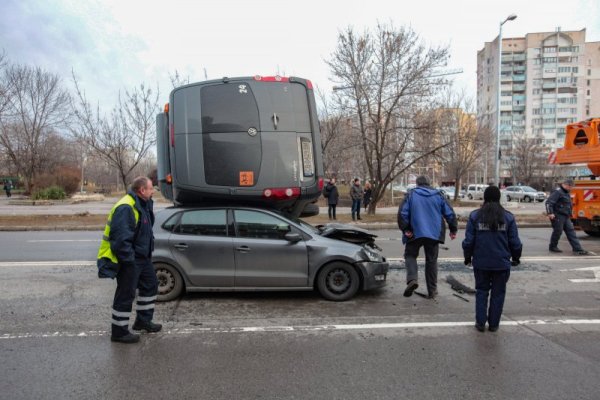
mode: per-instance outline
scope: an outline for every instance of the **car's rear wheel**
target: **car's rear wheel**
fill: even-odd
[[[341,262],[334,262],[323,267],[319,273],[317,280],[317,287],[319,292],[325,299],[333,301],[345,301],[353,297],[358,291],[360,284],[360,278],[358,273],[352,265]]]
[[[530,203],[532,200],[532,198],[528,196],[525,196],[524,199],[525,202]]]
[[[184,287],[183,279],[179,272],[171,265],[163,263],[155,263],[154,266],[155,271],[158,281],[158,290],[157,301],[171,301],[178,297],[182,294]]]

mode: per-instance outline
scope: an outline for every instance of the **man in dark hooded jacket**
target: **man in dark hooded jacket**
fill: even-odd
[[[419,176],[416,181],[417,187],[408,192],[398,211],[398,224],[403,233],[403,242],[405,246],[405,263],[407,271],[407,286],[404,292],[404,297],[410,297],[418,286],[418,271],[417,258],[420,248],[424,246],[426,259],[425,270],[425,275],[429,298],[434,298],[437,294],[437,262],[439,247],[439,243],[444,243],[445,237],[445,229],[444,218],[448,224],[450,231],[450,238],[454,240],[458,229],[456,216],[452,208],[441,192],[430,187],[427,177]]]

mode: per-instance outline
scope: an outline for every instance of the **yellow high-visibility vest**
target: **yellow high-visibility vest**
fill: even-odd
[[[117,258],[114,254],[111,249],[109,240],[110,234],[110,224],[114,213],[116,209],[120,206],[125,204],[130,206],[133,210],[136,224],[137,225],[139,218],[139,212],[135,206],[135,199],[131,195],[127,194],[119,200],[113,207],[109,213],[108,218],[104,231],[103,236],[98,253],[97,259],[99,260],[103,258],[109,259],[112,263],[117,264],[118,262]]]

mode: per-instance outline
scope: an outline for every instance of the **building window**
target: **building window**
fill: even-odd
[[[574,73],[578,73],[578,68],[579,67],[575,66],[573,67],[572,68],[572,72]]]
[[[587,71],[587,75],[590,76],[591,76],[591,69],[588,69]]]
[[[589,97],[590,93],[590,89],[587,90],[587,94]]]

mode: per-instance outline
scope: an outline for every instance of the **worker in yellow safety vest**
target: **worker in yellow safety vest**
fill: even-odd
[[[163,325],[152,322],[158,287],[158,283],[151,259],[154,239],[152,229],[154,220],[152,195],[154,190],[151,180],[145,177],[138,177],[134,179],[129,192],[114,205],[109,214],[102,241],[99,249],[97,262],[99,278],[116,278],[117,286],[112,307],[111,338],[112,342],[134,343],[139,341],[140,335],[129,331],[129,321],[137,289],[136,319],[132,327],[133,331],[159,332]]]

